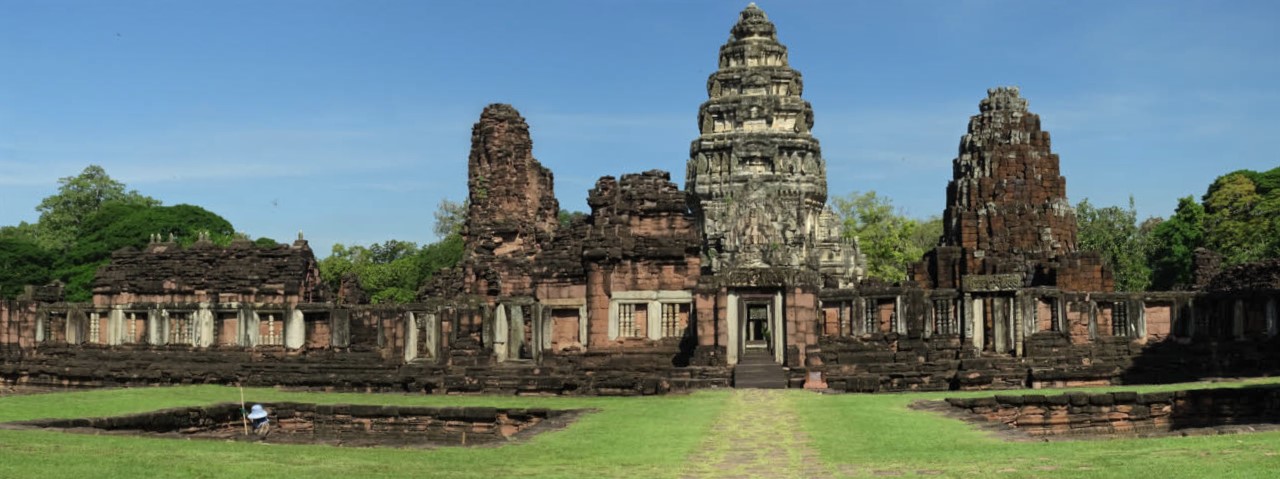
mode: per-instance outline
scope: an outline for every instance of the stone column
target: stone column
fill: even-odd
[[[193,314],[193,319],[197,332],[196,346],[205,348],[213,346],[216,339],[216,334],[215,330],[216,322],[214,313],[210,309],[208,303],[201,303],[199,307]]]
[[[966,302],[973,307],[966,309],[966,319],[971,328],[972,334],[972,345],[980,351],[984,349],[984,313],[984,299],[981,297],[972,297],[971,294],[965,293]]]
[[[787,318],[784,313],[782,292],[777,292],[773,300],[773,310],[770,318],[771,338],[773,345],[775,361],[781,364],[785,364],[785,355],[787,347],[786,336],[790,331],[785,326]],[[800,358],[802,362],[804,358]]]
[[[739,301],[737,293],[729,292],[727,295],[726,314],[727,332],[728,339],[726,351],[727,355],[727,364],[731,366],[735,365],[738,361],[741,338],[739,328]]]
[[[1235,340],[1242,340],[1244,337],[1244,328],[1245,324],[1244,317],[1244,304],[1242,299],[1238,299],[1234,301],[1232,315],[1232,335]]]
[[[619,308],[617,300],[610,299],[608,310],[608,338],[611,340],[616,340],[619,333]]]
[[[1147,338],[1146,311],[1146,305],[1144,300],[1140,298],[1130,301],[1132,307],[1136,307],[1137,315],[1134,325],[1137,338],[1145,345]],[[1172,319],[1171,317],[1170,328],[1172,328]]]
[[[123,343],[123,337],[125,336],[124,325],[124,311],[117,306],[110,310],[108,314],[108,327],[106,332],[107,340],[104,342],[109,345],[119,345]]]
[[[284,325],[284,347],[291,349],[300,349],[306,346],[306,328],[304,314],[300,309],[286,310],[287,318]]]
[[[501,362],[507,360],[509,351],[507,347],[508,343],[509,323],[506,304],[497,304],[492,327],[492,349],[497,361]]]
[[[588,308],[584,303],[579,309],[578,317],[579,319],[579,341],[585,349],[588,344],[589,333],[588,326],[590,320],[588,316]]]
[[[422,327],[421,335],[419,339],[425,344],[428,355],[434,360],[438,360],[440,356],[440,328],[441,322],[438,313],[424,313],[414,319],[420,323]]]
[[[1273,296],[1267,299],[1265,314],[1266,322],[1266,333],[1267,337],[1274,337],[1277,333],[1277,313],[1276,300]]]
[[[1014,297],[1010,299],[1012,308],[1013,347],[1014,355],[1020,357],[1024,355],[1024,340],[1026,336],[1024,318],[1025,320],[1026,297],[1019,292],[1015,292]]]
[[[646,315],[646,320],[647,336],[652,340],[656,340],[661,338],[662,316],[661,318],[662,308],[662,303],[656,299],[648,302],[646,305],[647,310]]]
[[[405,324],[406,329],[404,350],[404,362],[410,362],[417,358],[419,337],[418,334],[419,329],[416,316],[414,312],[411,311],[406,313]]]
[[[149,309],[147,312],[147,343],[150,345],[163,345],[168,344],[169,332],[169,315],[167,310],[159,309]]]

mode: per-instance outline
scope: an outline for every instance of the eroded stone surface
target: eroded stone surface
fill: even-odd
[[[927,255],[923,262],[914,268],[913,277],[925,285],[938,288],[959,288],[961,277],[969,275],[1017,275],[1020,283],[1009,286],[1057,286],[1066,290],[1109,291],[1114,288],[1110,270],[1104,270],[1098,254],[1078,252],[1076,241],[1077,226],[1074,211],[1067,199],[1065,178],[1060,174],[1058,156],[1051,151],[1049,133],[1041,129],[1039,115],[1029,112],[1027,99],[1021,97],[1017,87],[998,87],[988,90],[988,97],[980,101],[980,114],[971,117],[967,132],[961,139],[958,156],[953,162],[953,179],[948,183],[943,236],[939,247]]]

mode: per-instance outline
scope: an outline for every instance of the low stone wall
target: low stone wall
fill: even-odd
[[[354,405],[323,405],[300,403],[265,403],[272,426],[268,441],[287,443],[335,443],[364,446],[387,445],[473,445],[509,441],[550,421],[560,426],[582,411],[564,411],[541,408],[523,409],[480,407],[441,407]],[[230,439],[245,437],[245,427],[241,417],[241,404],[226,403],[205,407],[177,408],[125,416],[28,421],[5,424],[12,428],[45,428],[68,429],[78,432],[154,433],[191,437]]]
[[[1208,389],[1150,393],[1121,392],[1092,394],[1072,393],[1053,395],[999,395],[981,398],[947,398],[947,404],[977,419],[996,424],[1033,436],[1090,435],[1126,435],[1150,433],[1165,433],[1191,429],[1246,425],[1273,425],[1280,422],[1280,386]]]
[[[1264,340],[1177,342],[1172,340],[1146,344],[1127,338],[1102,337],[1088,344],[1073,344],[1064,334],[1044,332],[1027,337],[1024,356],[981,353],[955,337],[911,338],[893,333],[864,335],[859,337],[824,337],[819,341],[818,365],[792,370],[793,379],[802,377],[809,371],[821,371],[830,389],[857,392],[1020,389],[1187,382],[1208,378],[1268,376],[1280,373],[1280,337]]]
[[[134,347],[45,346],[24,357],[0,359],[0,385],[28,388],[80,388],[188,384],[229,384],[323,390],[351,390],[377,392],[420,392],[440,394],[632,395],[648,395],[711,387],[730,387],[731,368],[719,366],[676,367],[672,363],[676,350],[615,351],[606,350],[547,357],[540,365],[530,361],[494,363],[485,358],[458,365],[438,364],[428,359],[402,364],[384,358],[377,350],[292,350],[264,348],[201,349],[138,346]]]

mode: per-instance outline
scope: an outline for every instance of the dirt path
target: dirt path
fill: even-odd
[[[716,421],[708,438],[690,458],[680,477],[684,479],[719,478],[834,478],[833,472],[821,463],[817,451],[809,445],[809,439],[800,426],[800,420],[786,392],[782,390],[743,389],[734,391],[724,412]]]

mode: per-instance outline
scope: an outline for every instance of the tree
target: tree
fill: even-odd
[[[25,285],[43,285],[50,281],[55,259],[54,254],[42,248],[36,243],[28,239],[11,237],[0,237],[0,298],[13,298],[22,293]]]
[[[559,210],[557,219],[560,228],[569,228],[575,219],[581,218],[585,218],[588,214],[578,211],[571,211],[563,209]]]
[[[447,199],[443,199],[439,202],[437,210],[434,213],[435,225],[433,230],[437,238],[442,240],[453,234],[459,234],[465,221],[467,209],[467,204],[464,202],[454,202]]]
[[[166,240],[171,236],[181,245],[191,245],[200,233],[207,233],[216,244],[227,245],[235,235],[232,225],[225,219],[200,207],[182,204],[168,207],[154,206],[133,202],[114,202],[103,206],[83,220],[82,232],[60,258],[56,275],[65,282],[68,301],[86,301],[91,299],[91,284],[98,269],[109,261],[111,253],[125,247],[144,248],[153,234],[158,234]]]
[[[360,285],[374,303],[405,303],[414,301],[421,286],[440,270],[456,265],[462,256],[463,243],[459,234],[451,234],[443,240],[420,248],[415,243],[395,240],[369,246],[335,244],[330,255],[319,262],[322,279],[335,290],[340,287],[342,279],[349,274],[353,274],[358,278]]]
[[[1076,207],[1076,216],[1078,223],[1078,245],[1080,250],[1098,252],[1106,265],[1113,269],[1117,289],[1121,291],[1143,291],[1151,284],[1151,270],[1147,262],[1149,243],[1147,233],[1150,229],[1144,229],[1139,226],[1133,198],[1130,196],[1128,209],[1112,206],[1100,208],[1095,207],[1085,198]]]
[[[79,235],[84,222],[94,213],[105,205],[113,202],[145,206],[159,206],[161,201],[140,194],[133,190],[125,191],[125,185],[110,178],[102,167],[95,165],[89,165],[78,176],[61,178],[58,193],[43,199],[36,209],[40,214],[37,230],[38,241],[46,248],[59,251],[68,249]]]
[[[901,281],[907,278],[907,265],[919,260],[927,249],[936,243],[941,233],[941,219],[933,218],[923,223],[896,213],[890,199],[879,197],[873,190],[865,193],[854,192],[845,197],[838,197],[833,200],[834,208],[842,220],[842,234],[846,237],[858,237],[860,249],[867,259],[866,276],[892,281]]]
[[[1203,246],[1205,232],[1204,228],[1205,210],[1191,195],[1180,199],[1175,213],[1171,218],[1156,225],[1151,233],[1151,243],[1148,255],[1148,263],[1152,269],[1152,290],[1168,290],[1176,287],[1190,285],[1193,279],[1194,257],[1195,249]]]
[[[1228,265],[1254,261],[1270,257],[1280,252],[1280,190],[1280,167],[1264,173],[1242,170],[1223,175],[1212,183],[1203,198],[1205,246],[1224,256],[1224,263]]]

